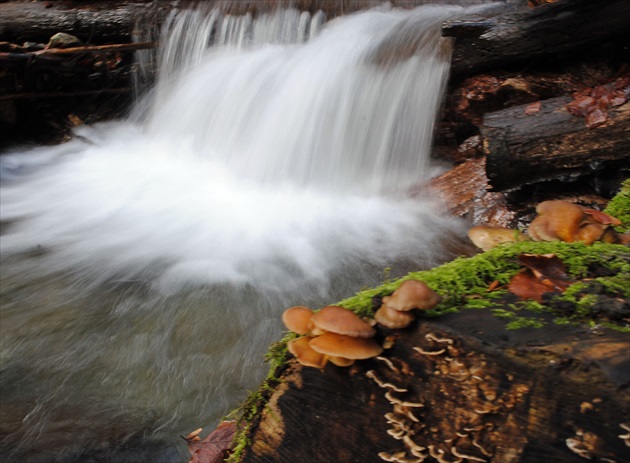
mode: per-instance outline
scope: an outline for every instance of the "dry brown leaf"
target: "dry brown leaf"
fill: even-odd
[[[528,115],[532,115],[538,113],[541,109],[542,106],[540,101],[529,104],[525,109],[525,114]]]
[[[602,224],[616,226],[621,225],[621,221],[615,217],[601,211],[593,209],[587,208],[583,208],[584,213],[590,216],[594,220]]]
[[[509,283],[508,290],[522,299],[532,299],[542,303],[544,294],[552,292],[563,292],[574,282],[568,278],[564,264],[556,255],[552,254],[539,255],[535,254],[521,254],[518,258],[519,263],[526,267],[517,273]]]
[[[236,430],[236,426],[235,422],[229,421],[224,421],[218,424],[216,429],[200,442],[189,442],[188,446],[191,456],[189,463],[220,463],[224,461],[226,457]]]

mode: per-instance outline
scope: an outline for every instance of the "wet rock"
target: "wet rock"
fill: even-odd
[[[52,36],[49,41],[45,48],[47,49],[54,48],[69,48],[83,45],[82,42],[76,37],[70,34],[60,32]]]

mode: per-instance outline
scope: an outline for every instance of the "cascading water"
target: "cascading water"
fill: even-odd
[[[459,224],[434,212],[430,201],[405,197],[407,189],[431,176],[428,154],[433,123],[448,68],[447,46],[435,26],[460,9],[432,6],[405,12],[384,8],[338,18],[324,26],[322,17],[287,11],[264,17],[221,18],[217,13],[181,12],[168,21],[162,49],[160,75],[156,87],[129,120],[82,128],[71,143],[5,154],[1,159],[2,280],[0,457],[5,461],[131,461],[186,461],[187,453],[177,436],[204,425],[209,427],[253,389],[267,371],[262,359],[269,343],[281,337],[280,314],[289,305],[320,307],[355,293],[365,284],[379,284],[384,267],[395,264],[432,265],[444,257],[439,244]],[[379,60],[384,48],[414,42],[414,52]]]

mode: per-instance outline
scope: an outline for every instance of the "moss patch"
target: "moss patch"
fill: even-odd
[[[610,200],[604,212],[619,219],[623,223],[619,226],[615,227],[617,231],[622,232],[630,231],[630,177],[624,181],[618,194]]]
[[[490,285],[496,281],[501,285],[506,285],[521,267],[517,261],[517,256],[522,253],[544,254],[555,253],[565,264],[570,277],[576,279],[603,274],[608,276],[598,278],[604,285],[612,290],[620,290],[625,287],[624,279],[630,278],[630,252],[626,246],[598,243],[588,246],[581,243],[545,242],[519,242],[499,246],[489,251],[467,258],[462,257],[436,268],[427,271],[413,272],[398,280],[386,283],[379,287],[363,291],[352,297],[341,301],[339,305],[346,307],[363,316],[371,316],[374,310],[372,299],[391,294],[405,279],[416,279],[424,282],[443,297],[442,302],[426,315],[430,317],[461,310],[494,307],[504,307],[507,290],[503,289],[488,292]],[[546,310],[545,306],[527,301],[515,305],[538,312]]]

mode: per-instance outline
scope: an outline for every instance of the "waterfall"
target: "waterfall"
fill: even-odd
[[[3,403],[0,456],[3,461],[184,461],[187,451],[177,437],[201,426],[211,426],[265,376],[263,357],[269,343],[281,337],[280,313],[291,304],[321,307],[382,281],[384,267],[394,266],[394,272],[434,265],[446,256],[441,247],[449,233],[457,234],[460,223],[437,212],[430,198],[409,198],[408,189],[428,179],[435,171],[429,157],[433,125],[448,72],[449,43],[438,35],[439,22],[461,11],[460,7],[428,6],[404,12],[387,6],[326,21],[322,15],[287,10],[260,16],[224,16],[215,11],[175,11],[164,26],[157,84],[138,103],[131,118],[78,129],[74,140],[58,146],[15,150],[0,157],[0,249],[2,258],[0,380]]]

